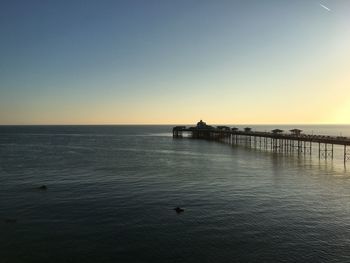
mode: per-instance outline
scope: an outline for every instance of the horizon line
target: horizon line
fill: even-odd
[[[0,126],[169,126],[184,125],[188,126],[192,125],[196,125],[196,123],[187,124],[183,123],[157,123],[153,124],[147,123],[123,123],[117,124],[119,123],[97,124],[99,123],[95,124],[94,123],[90,124],[56,124],[52,123],[54,124],[0,124]],[[350,123],[284,123],[280,124],[276,123],[229,123],[231,124],[225,123],[212,123],[211,125],[218,126],[216,125],[245,126],[251,125],[256,126],[265,126],[263,125],[269,126],[274,125],[278,126],[278,125],[282,126],[299,125],[305,126],[320,125],[350,125]]]

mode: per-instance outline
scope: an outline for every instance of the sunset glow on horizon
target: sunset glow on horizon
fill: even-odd
[[[1,34],[0,57],[0,125],[23,124],[190,124],[202,119],[211,124],[350,124],[350,1],[218,1],[91,1],[5,1],[0,10],[0,30]]]

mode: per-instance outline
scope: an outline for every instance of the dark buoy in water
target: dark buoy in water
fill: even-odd
[[[12,224],[17,222],[17,219],[5,219],[4,222],[7,223]]]
[[[180,208],[181,207],[177,207],[173,210],[177,211],[175,212],[178,213],[178,214],[184,212],[184,209]]]
[[[37,188],[40,190],[47,190],[47,186],[45,185],[43,185]]]

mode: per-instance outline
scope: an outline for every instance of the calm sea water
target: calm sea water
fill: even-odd
[[[170,126],[2,126],[0,130],[0,262],[224,262],[350,262],[350,174],[339,157],[332,161],[320,160],[314,157],[276,154],[247,148],[241,146],[235,147],[215,142],[186,139],[172,139]],[[297,126],[310,133],[350,136],[350,126]],[[184,207],[185,213],[178,214],[172,209],[177,206]],[[254,126],[260,130],[271,130],[270,126]],[[47,185],[47,191],[36,190],[39,185]],[[7,223],[5,219],[17,219],[17,223]]]

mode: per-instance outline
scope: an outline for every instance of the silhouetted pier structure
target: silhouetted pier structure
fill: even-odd
[[[317,151],[317,154],[320,159],[333,159],[334,155],[334,146],[338,145],[343,147],[343,155],[344,163],[348,160],[350,160],[350,138],[341,136],[331,136],[303,134],[301,129],[293,129],[287,132],[279,129],[275,129],[270,132],[252,131],[252,129],[248,127],[241,130],[235,127],[231,128],[227,126],[219,126],[215,127],[207,125],[204,121],[199,121],[195,127],[177,126],[173,128],[173,138],[181,138],[185,135],[190,138],[220,141],[232,145],[238,145],[242,144],[248,147],[257,148],[268,150],[273,152],[307,154],[311,156],[314,151]]]

